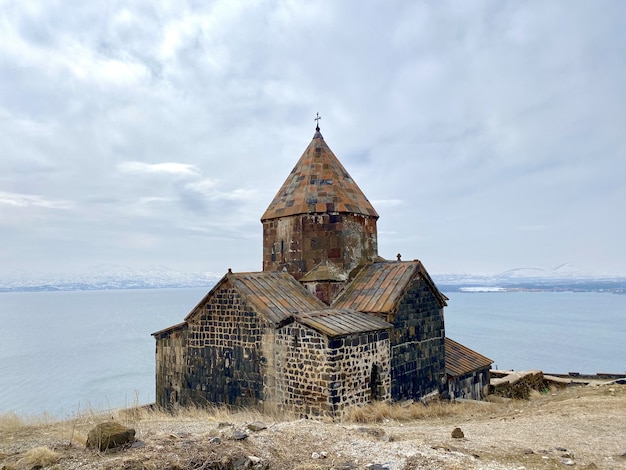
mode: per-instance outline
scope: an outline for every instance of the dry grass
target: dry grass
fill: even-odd
[[[46,447],[36,447],[26,452],[23,458],[18,461],[18,466],[26,468],[38,468],[47,467],[58,462],[60,458],[60,455]]]
[[[57,420],[46,414],[34,417],[22,417],[15,413],[11,412],[10,413],[0,414],[0,432],[14,432],[29,428],[34,428],[51,424]]]
[[[437,401],[426,405],[419,402],[407,404],[391,404],[383,402],[378,402],[358,407],[352,407],[348,409],[344,417],[344,421],[358,423],[377,423],[387,421],[407,422],[417,420],[447,417],[452,416],[468,416],[487,411],[492,411],[492,408],[486,407],[484,403],[460,402],[447,402]]]
[[[102,412],[83,410],[72,418],[43,425],[49,418],[22,418],[13,414],[0,416],[0,468],[7,470],[29,470],[39,466],[53,470],[132,468],[198,468],[197,464],[220,459],[235,459],[242,455],[254,455],[271,464],[271,468],[291,468],[299,470],[318,470],[335,468],[343,462],[353,462],[358,469],[370,463],[391,462],[394,469],[432,469],[563,468],[563,447],[574,457],[576,468],[626,468],[623,445],[625,429],[614,424],[626,421],[626,386],[612,386],[572,388],[550,394],[533,394],[528,402],[490,397],[495,403],[447,402],[390,404],[380,403],[349,410],[343,422],[304,420],[276,411],[268,413],[224,407],[179,409],[171,413],[149,407],[138,406],[125,410]],[[88,431],[100,422],[111,419],[136,429],[141,446],[114,452],[93,452],[80,445]],[[268,425],[268,430],[249,433],[249,438],[241,441],[231,439],[232,430],[246,430],[245,424],[260,420]],[[466,437],[462,439],[451,439],[450,432],[456,426],[462,427]],[[328,459],[313,459],[312,452],[328,452]],[[221,437],[221,442],[211,444],[211,437]],[[41,448],[59,452],[56,457]],[[227,422],[234,426],[220,426]]]
[[[277,410],[262,411],[251,409],[242,409],[225,406],[212,406],[202,407],[190,406],[177,408],[173,410],[166,410],[151,406],[137,406],[132,408],[117,411],[115,417],[120,422],[127,425],[131,425],[143,422],[162,421],[203,421],[207,422],[240,424],[258,421],[282,422],[297,419],[295,415]]]
[[[23,419],[14,413],[8,413],[6,414],[0,415],[0,431],[13,432],[23,428],[27,425],[26,424]]]

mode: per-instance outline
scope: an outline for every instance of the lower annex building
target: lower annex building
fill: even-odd
[[[325,142],[318,126],[313,138],[260,220],[263,225],[263,272],[238,273],[228,271],[180,323],[152,334],[156,340],[156,405],[163,407],[216,404],[291,410],[303,416],[340,416],[347,407],[377,400],[417,399],[432,392],[452,392],[452,396],[481,398],[488,383],[488,372],[491,360],[445,338],[444,311],[447,299],[439,290],[420,261],[386,261],[377,255],[377,212]],[[455,344],[458,348],[446,355],[446,347]]]

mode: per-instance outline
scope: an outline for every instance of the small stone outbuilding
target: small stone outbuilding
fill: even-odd
[[[347,407],[377,400],[417,399],[432,392],[444,392],[446,385],[446,350],[444,311],[447,299],[439,290],[420,261],[388,261],[378,256],[377,212],[325,142],[318,127],[312,140],[261,218],[263,229],[263,272],[227,273],[180,323],[153,334],[156,340],[156,401],[159,406],[222,404],[292,410],[304,416],[340,416]]]
[[[490,378],[490,371],[493,360],[486,357],[472,350],[449,338],[445,338],[445,362],[449,397],[452,399],[458,398],[480,400],[489,394]]]

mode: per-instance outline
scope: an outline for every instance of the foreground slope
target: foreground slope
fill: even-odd
[[[142,410],[132,410],[104,416],[94,414],[61,423],[26,425],[9,416],[0,417],[0,468],[11,469],[34,468],[25,458],[32,449],[44,446],[55,452],[57,457],[48,462],[48,468],[67,469],[192,469],[230,468],[238,462],[243,468],[304,469],[500,469],[587,468],[610,469],[626,468],[626,385],[605,384],[597,386],[576,387],[534,396],[529,401],[420,405],[369,408],[353,414],[352,421],[337,423],[261,416],[251,412],[240,413],[185,411],[176,416]],[[84,436],[97,422],[113,418],[136,429],[138,442],[132,448],[98,453],[84,448]],[[257,431],[248,430],[247,423],[262,420],[268,428]],[[457,426],[464,432],[464,438],[451,438],[451,432]],[[238,431],[244,431],[249,437],[235,440]]]

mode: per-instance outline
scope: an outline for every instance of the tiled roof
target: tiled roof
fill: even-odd
[[[330,337],[341,336],[356,333],[388,329],[393,327],[392,325],[373,315],[346,309],[326,308],[324,309],[304,313],[296,315],[296,321],[304,324]]]
[[[234,273],[230,272],[223,277],[203,299],[187,316],[184,323],[160,331],[154,334],[161,334],[167,331],[182,327],[224,284],[229,282],[256,311],[263,315],[276,326],[295,320],[331,337],[390,328],[390,324],[372,315],[346,309],[329,308],[290,275],[283,272],[268,272]]]
[[[254,306],[257,312],[262,313],[273,325],[278,325],[299,312],[315,310],[324,308],[325,304],[320,301],[290,275],[283,272],[254,272],[250,273],[227,273],[198,305],[204,304],[208,298],[226,282],[230,281],[234,287],[244,298],[248,302]],[[195,309],[185,318],[186,322],[196,310]]]
[[[347,308],[365,312],[388,313],[392,312],[401,298],[412,279],[416,276],[420,276],[428,283],[441,306],[446,305],[447,298],[440,293],[419,260],[412,261],[387,261],[373,263],[363,268],[349,285],[331,305],[336,308]]]
[[[324,260],[303,276],[300,280],[301,282],[331,281],[341,282],[346,281],[348,277],[347,273],[329,260]]]
[[[261,221],[298,214],[321,213],[335,212],[360,214],[378,218],[377,212],[328,146],[318,130],[309,145],[261,218]]]
[[[187,327],[188,324],[186,322],[182,322],[182,323],[177,324],[153,333],[150,335],[157,337],[162,337],[177,330],[182,330]]]
[[[303,311],[325,308],[325,304],[312,294],[290,275],[284,272],[260,272],[258,273],[246,273],[230,274],[233,283],[242,295],[272,322],[278,324],[291,316]]]
[[[445,339],[445,366],[447,374],[453,376],[460,376],[482,369],[490,367],[494,361],[474,351],[447,337]]]

